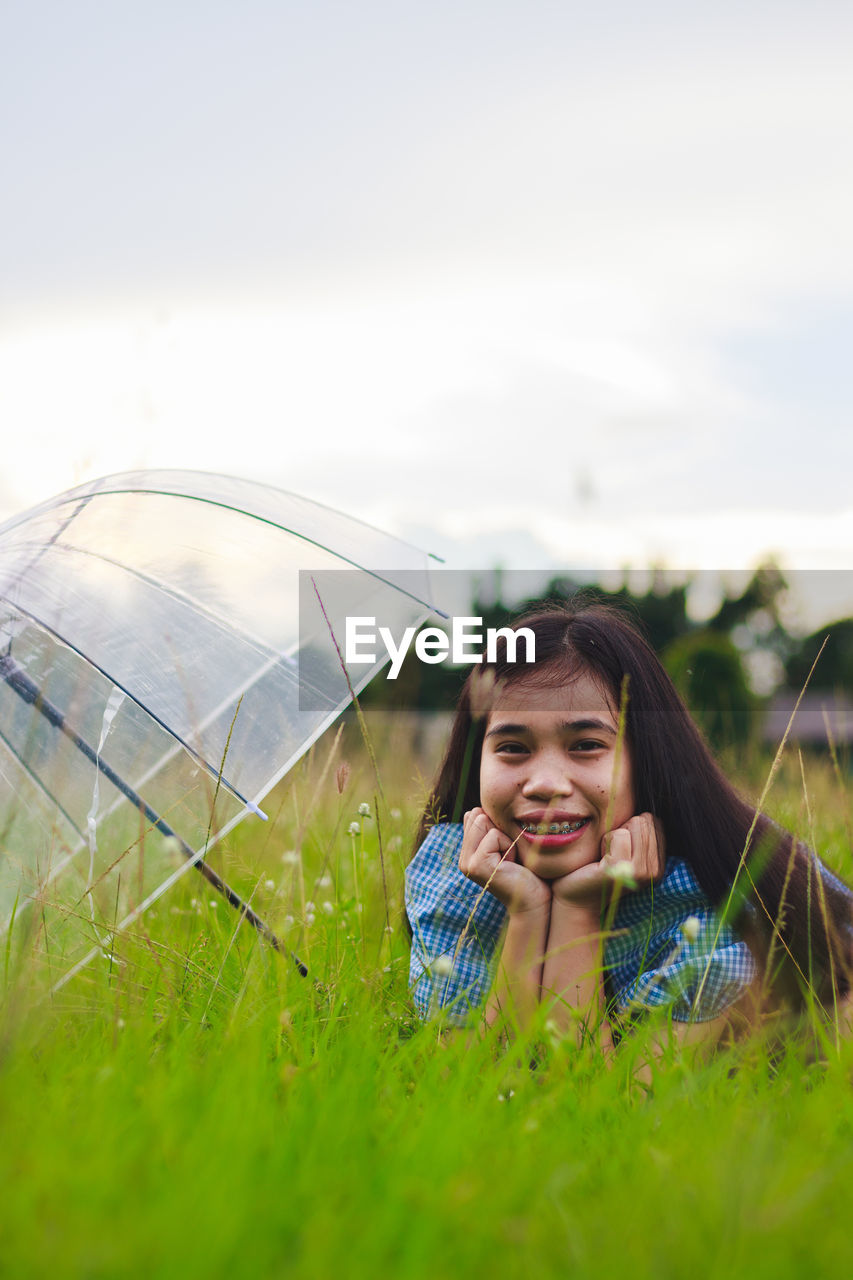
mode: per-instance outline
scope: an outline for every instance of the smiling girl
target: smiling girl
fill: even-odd
[[[517,621],[536,636],[536,665],[514,664],[500,647],[495,662],[476,668],[462,691],[446,755],[421,824],[417,851],[406,872],[406,904],[413,935],[410,982],[421,1015],[438,1013],[460,1026],[483,1004],[487,1024],[505,1018],[524,1028],[546,1003],[550,1017],[566,1028],[597,1028],[604,1049],[612,1043],[612,1029],[653,1008],[667,1008],[679,1039],[715,1041],[740,1015],[754,1016],[762,1001],[801,1007],[812,995],[831,1012],[849,993],[853,943],[853,894],[810,851],[740,797],[722,773],[653,650],[624,615],[603,605],[543,609]]]

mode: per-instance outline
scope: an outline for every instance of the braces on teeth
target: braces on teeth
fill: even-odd
[[[530,824],[523,824],[523,830],[531,834],[541,835],[550,834],[569,834],[579,829],[586,823],[587,819],[581,819],[574,822],[561,822]]]

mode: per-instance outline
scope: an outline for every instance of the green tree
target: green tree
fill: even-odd
[[[817,663],[809,687],[816,689],[845,689],[853,692],[853,619],[848,618],[827,625],[803,639],[785,664],[786,682],[792,688],[801,689],[816,659]]]
[[[717,631],[705,629],[694,631],[673,640],[662,652],[662,660],[675,685],[712,746],[717,750],[733,746],[740,748],[748,743],[754,730],[758,700],[749,688],[740,653],[729,637]]]

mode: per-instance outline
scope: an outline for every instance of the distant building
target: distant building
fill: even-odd
[[[835,746],[842,747],[853,743],[853,696],[843,691],[823,690],[807,691],[803,694],[789,733],[789,740],[806,746],[828,748],[830,734]],[[797,701],[797,694],[789,690],[780,690],[771,699],[767,710],[763,731],[764,740],[778,745],[788,726]]]

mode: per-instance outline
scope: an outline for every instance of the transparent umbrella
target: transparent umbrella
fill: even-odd
[[[0,526],[0,929],[7,933],[28,914],[36,952],[48,964],[51,981],[59,985],[96,955],[111,955],[112,939],[194,864],[268,937],[269,930],[203,860],[213,845],[247,815],[263,821],[262,800],[384,663],[346,667],[343,640],[347,615],[372,616],[396,635],[435,612],[427,554],[356,520],[290,493],[233,477],[181,471],[149,471],[112,476],[69,491]]]

